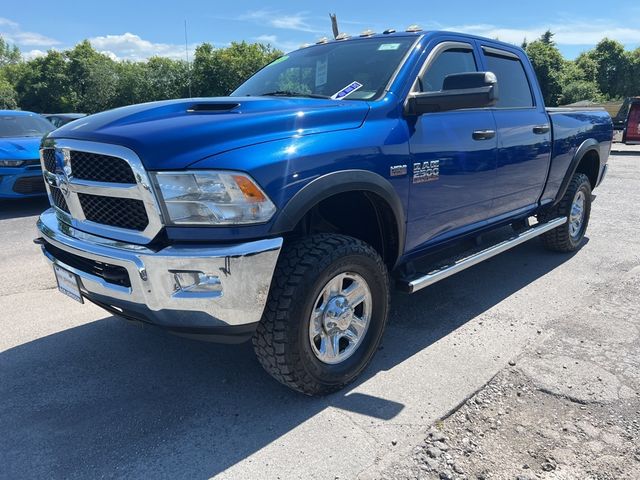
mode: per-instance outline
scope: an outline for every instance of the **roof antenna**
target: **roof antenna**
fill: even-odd
[[[187,66],[188,89],[189,91],[189,98],[192,98],[192,92],[191,77],[189,57],[188,49],[187,28],[187,22],[185,18],[184,23],[184,27],[185,47],[185,51]]]
[[[336,39],[337,38],[339,34],[339,30],[337,20],[336,13],[332,14],[330,13],[329,15],[331,20],[334,39]]]

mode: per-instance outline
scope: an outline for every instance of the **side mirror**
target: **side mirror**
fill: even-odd
[[[496,76],[491,72],[472,72],[447,75],[444,80],[442,90],[433,92],[417,92],[409,95],[407,106],[407,113],[414,115],[470,108],[480,108],[494,106],[498,99],[498,85]]]

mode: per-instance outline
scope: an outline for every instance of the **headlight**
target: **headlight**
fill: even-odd
[[[153,173],[164,208],[168,222],[174,225],[198,224],[203,225],[227,225],[260,223],[268,221],[276,210],[275,206],[257,184],[247,174],[225,171],[200,171],[196,172],[159,172]]]
[[[24,164],[24,160],[8,160],[0,159],[0,167],[19,167],[23,165]]]

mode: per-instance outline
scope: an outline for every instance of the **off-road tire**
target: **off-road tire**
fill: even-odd
[[[564,195],[559,203],[550,210],[539,216],[539,221],[543,223],[558,217],[566,217],[568,222],[552,230],[541,235],[541,239],[545,248],[553,251],[562,252],[573,252],[579,248],[586,232],[589,221],[591,206],[591,186],[588,177],[582,173],[575,173]],[[582,190],[585,196],[584,216],[580,230],[579,235],[575,237],[571,237],[569,222],[572,204],[577,193]]]
[[[375,249],[360,240],[348,236],[333,234],[318,234],[293,241],[284,246],[276,267],[265,310],[252,340],[255,352],[264,369],[279,382],[299,392],[309,395],[324,395],[338,390],[354,380],[368,364],[378,348],[386,324],[390,302],[388,273],[385,265]],[[369,326],[361,343],[350,357],[338,364],[327,364],[320,361],[312,351],[308,331],[311,311],[321,289],[335,275],[347,271],[355,272],[366,281],[372,295],[372,312]]]

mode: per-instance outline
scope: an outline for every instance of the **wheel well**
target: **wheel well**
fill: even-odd
[[[371,245],[380,255],[389,268],[393,267],[398,257],[398,251],[399,233],[393,211],[389,204],[379,196],[371,192],[359,191],[351,191],[333,195],[321,201],[309,210],[298,223],[294,229],[293,234],[338,233],[357,238]]]
[[[592,188],[593,190],[596,186],[598,178],[600,165],[599,157],[598,153],[594,150],[590,150],[584,155],[580,161],[576,170],[576,173],[584,173],[589,179]]]

